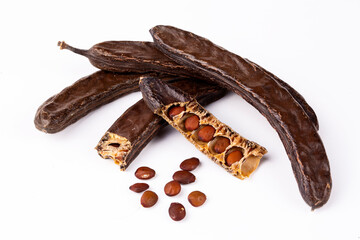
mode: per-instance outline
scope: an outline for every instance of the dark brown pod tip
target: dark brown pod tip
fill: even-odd
[[[183,161],[180,165],[180,168],[185,171],[191,171],[195,169],[199,166],[200,162],[198,158],[194,157],[187,159]]]
[[[171,219],[175,221],[179,221],[185,218],[186,214],[185,208],[182,204],[178,203],[174,202],[176,203],[171,203],[170,207],[169,208],[169,215]]]
[[[188,184],[194,182],[196,179],[195,175],[187,171],[178,171],[173,174],[173,179],[181,184]]]
[[[136,170],[135,175],[138,179],[144,179],[142,180],[149,179],[150,179],[155,176],[155,171],[152,169],[148,167],[140,167]]]

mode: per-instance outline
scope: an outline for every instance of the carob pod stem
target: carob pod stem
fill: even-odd
[[[118,98],[126,94],[139,90],[138,82],[140,76],[144,76],[157,75],[166,81],[171,81],[176,79],[176,77],[164,74],[160,75],[155,73],[116,73],[104,71],[98,71],[90,75],[82,78],[64,89],[59,93],[46,100],[37,110],[34,121],[36,128],[47,133],[55,133],[60,131],[81,118],[93,110]]]
[[[87,57],[92,64],[99,69],[116,72],[137,72],[154,71],[162,73],[167,73],[176,75],[195,76],[199,79],[203,77],[192,70],[192,69],[174,62],[155,47],[154,43],[150,42],[132,41],[106,41],[95,45],[88,50],[84,50],[72,47],[64,42],[57,42],[61,49],[67,49],[73,52]],[[273,77],[275,81],[276,81],[287,90],[302,107],[304,111],[313,121],[318,130],[318,125],[317,118],[313,110],[299,93],[289,85],[263,68],[260,69]]]
[[[265,148],[255,143],[244,138],[234,131],[228,126],[224,124],[217,119],[188,94],[175,87],[169,85],[157,78],[153,77],[141,77],[140,82],[140,88],[143,98],[150,110],[165,119],[171,125],[175,128],[200,150],[216,163],[221,166],[233,175],[241,179],[248,177],[257,167],[263,155],[267,152]],[[188,128],[185,123],[191,116],[196,116],[198,120],[198,124],[196,129]],[[235,152],[241,153],[237,159],[229,164],[228,158]],[[171,112],[177,112],[173,117]],[[176,108],[180,111],[171,111]],[[190,174],[188,171],[183,172]]]
[[[143,99],[141,99],[122,114],[107,131],[101,139],[95,149],[96,149],[101,157],[107,159],[112,159],[115,163],[119,165],[121,170],[125,170],[142,150],[161,129],[168,124],[160,117],[154,114],[146,105]],[[171,84],[182,89],[184,91],[195,97],[201,104],[206,105],[223,97],[226,91],[216,85],[211,84],[198,80],[186,78],[173,80]]]
[[[241,96],[262,113],[276,130],[283,143],[289,158],[302,196],[306,203],[314,209],[322,206],[328,201],[332,185],[329,162],[326,155],[325,149],[316,128],[310,118],[304,113],[303,109],[287,90],[283,87],[273,78],[257,66],[230,52],[214,44],[209,40],[186,31],[169,26],[156,26],[150,30],[156,45],[162,52],[178,63],[196,70],[200,74],[233,91]]]

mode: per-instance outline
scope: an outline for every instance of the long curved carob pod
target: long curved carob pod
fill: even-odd
[[[157,72],[201,78],[201,74],[200,76],[190,68],[179,64],[169,58],[156,48],[153,42],[131,41],[106,41],[94,45],[90,49],[86,50],[76,48],[69,45],[64,42],[57,42],[61,49],[66,49],[78,54],[82,55],[88,58],[91,64],[100,69],[108,71],[119,72],[140,72],[153,71]],[[302,107],[304,111],[312,120],[317,129],[319,128],[317,118],[313,110],[301,95],[289,85],[269,72],[261,68],[263,70],[274,78],[279,84],[285,88]]]
[[[184,30],[169,26],[156,26],[150,30],[156,45],[162,52],[178,63],[196,70],[200,74],[233,91],[242,97],[261,112],[268,120],[278,133],[283,143],[289,158],[302,196],[306,203],[314,209],[320,207],[326,203],[330,195],[332,183],[329,164],[324,147],[315,127],[298,102],[294,100],[290,93],[274,79],[255,65],[234,54],[214,44],[209,40]]]

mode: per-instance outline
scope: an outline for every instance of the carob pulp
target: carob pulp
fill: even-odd
[[[326,155],[325,149],[316,128],[308,115],[304,114],[304,110],[288,91],[283,87],[272,77],[257,66],[230,52],[214,44],[207,39],[174,27],[158,25],[150,30],[156,45],[162,52],[175,61],[194,70],[224,87],[237,93],[262,113],[276,130],[283,143],[291,163],[300,192],[304,200],[313,209],[320,207],[328,201],[332,185],[329,162]]]
[[[267,152],[265,148],[255,143],[244,138],[234,131],[228,126],[221,122],[205,109],[194,99],[188,94],[175,87],[169,85],[155,77],[141,77],[140,82],[140,88],[143,98],[150,110],[165,119],[171,125],[187,138],[193,145],[215,162],[233,175],[241,179],[248,177],[257,167],[263,155]],[[183,123],[191,116],[198,116],[199,125],[197,129],[188,130]],[[243,156],[229,166],[226,161],[227,156],[234,151],[241,151]],[[205,138],[200,138],[200,131],[206,127],[215,129],[210,135],[207,133]],[[216,151],[215,147],[223,138],[229,141],[223,146],[221,151]],[[169,111],[175,107],[183,110],[171,118],[169,115]]]
[[[95,149],[96,149],[101,157],[107,159],[112,159],[115,163],[120,165],[120,170],[125,170],[148,143],[167,124],[162,118],[156,115],[146,106],[145,102],[141,99],[121,115],[107,131],[101,139]],[[200,80],[185,78],[180,79],[180,78],[170,83],[195,97],[201,104],[206,105],[219,99],[225,95],[226,91],[222,88],[216,85],[204,82]]]

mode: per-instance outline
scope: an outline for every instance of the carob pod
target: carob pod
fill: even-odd
[[[87,57],[92,64],[99,69],[116,72],[141,72],[152,71],[171,74],[189,76],[195,76],[198,78],[203,78],[197,72],[183,65],[178,64],[166,56],[160,51],[155,46],[153,42],[129,41],[106,41],[95,45],[88,50],[84,50],[72,47],[64,42],[59,42],[60,49],[67,49],[81,55]],[[318,123],[315,113],[302,96],[294,89],[289,85],[266,70],[261,68],[263,70],[268,74],[275,78],[273,79],[276,81],[287,90],[302,107],[307,115],[313,120],[318,130]]]
[[[57,42],[61,49],[67,49],[73,52],[87,57],[92,65],[102,70],[117,72],[142,72],[153,71],[177,75],[194,76],[194,74],[189,72],[188,68],[174,62],[154,47],[153,43],[149,42],[135,41],[106,41],[92,46],[89,50],[85,50],[72,47],[64,42]]]
[[[314,209],[320,207],[326,203],[329,198],[332,184],[329,164],[324,147],[316,128],[308,115],[304,114],[303,109],[287,90],[283,87],[272,77],[257,66],[230,52],[214,44],[207,39],[186,31],[169,26],[156,26],[150,30],[156,45],[162,52],[180,64],[187,66],[195,70],[200,74],[233,91],[238,94],[260,111],[277,131],[283,143],[289,158],[302,196],[306,203]]]
[[[36,128],[47,133],[55,133],[60,131],[81,118],[91,111],[124,95],[139,90],[138,82],[140,76],[147,75],[157,75],[166,81],[173,81],[176,77],[164,74],[160,75],[155,73],[116,73],[105,71],[98,71],[90,75],[82,78],[64,89],[59,93],[46,100],[37,110],[34,121]]]
[[[319,130],[319,125],[317,117],[315,112],[307,103],[303,96],[294,89],[288,84],[276,76],[272,73],[263,68],[257,64],[253,62],[248,59],[244,59],[244,60],[249,62],[249,63],[254,65],[261,70],[272,77],[283,87],[289,92],[296,101],[300,104],[304,111],[311,120],[315,126],[316,130]]]
[[[96,149],[101,157],[107,159],[112,159],[115,163],[119,165],[121,170],[125,170],[148,143],[167,124],[162,118],[156,115],[146,106],[145,102],[141,99],[121,115],[107,131],[101,139],[95,149]],[[170,83],[173,85],[180,88],[184,91],[195,97],[201,104],[205,105],[215,101],[224,96],[226,91],[216,85],[211,84],[198,80],[186,78],[182,78]]]
[[[153,77],[141,77],[139,85],[145,102],[150,109],[156,114],[162,117],[182,134],[202,152],[219,165],[235,176],[241,179],[248,177],[257,167],[262,157],[267,151],[265,148],[255,143],[244,138],[234,131],[228,126],[221,122],[205,109],[194,99],[188,94],[175,87],[169,85],[157,78]],[[186,127],[185,123],[191,116],[196,116],[199,123],[195,129]],[[240,157],[229,164],[228,157],[235,152],[241,153]],[[179,109],[176,115],[172,116],[171,113],[173,109]]]

